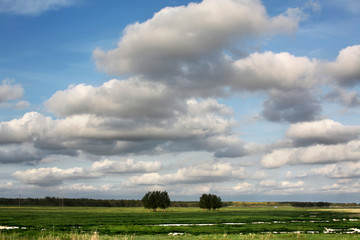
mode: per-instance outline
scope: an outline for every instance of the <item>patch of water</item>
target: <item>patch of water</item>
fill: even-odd
[[[170,233],[167,235],[172,236],[180,236],[184,235],[184,233],[174,232],[175,233]]]
[[[0,226],[0,230],[6,230],[19,229],[19,227],[14,226],[8,227],[10,226]]]

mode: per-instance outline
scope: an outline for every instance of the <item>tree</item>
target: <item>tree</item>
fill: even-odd
[[[199,206],[201,208],[211,210],[215,210],[222,207],[222,203],[221,198],[213,194],[204,194],[200,197]]]
[[[160,200],[159,207],[165,211],[165,209],[169,207],[171,202],[167,192],[165,191],[164,191],[160,193]]]
[[[149,191],[149,192],[145,194],[141,201],[142,201],[144,208],[151,209],[155,212],[158,209],[156,208],[160,208],[164,210],[170,206],[170,199],[167,192],[165,191],[159,192],[161,191]]]

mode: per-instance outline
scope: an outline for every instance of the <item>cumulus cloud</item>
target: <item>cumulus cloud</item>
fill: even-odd
[[[143,81],[135,77],[130,79],[121,81],[114,79],[106,82],[102,85],[98,87],[82,84],[70,86],[67,90],[56,92],[52,97],[45,102],[45,105],[49,111],[61,117],[82,114],[93,114],[101,116],[117,116],[125,119],[146,118],[146,119],[171,117],[175,108],[178,112],[182,110],[182,106],[177,102],[177,98],[174,98],[175,92],[171,89],[162,84]]]
[[[41,186],[54,186],[62,184],[65,181],[100,178],[108,174],[135,173],[140,173],[153,172],[158,170],[162,167],[160,162],[146,162],[140,161],[136,162],[131,159],[124,161],[112,161],[105,159],[107,160],[100,161],[93,163],[92,167],[88,168],[82,168],[78,167],[66,169],[61,169],[57,167],[45,168],[30,169],[23,171],[17,171],[11,175],[24,183]]]
[[[183,184],[204,183],[217,182],[221,182],[229,180],[234,178],[237,179],[243,179],[250,175],[242,168],[235,168],[230,165],[230,163],[220,162],[209,162],[204,163],[179,169],[176,173],[171,173],[162,175],[158,173],[153,173],[145,174],[141,176],[136,176],[129,178],[128,184],[133,185],[164,185]]]
[[[182,63],[192,61],[208,55],[212,52],[217,52],[228,45],[233,38],[243,38],[276,32],[293,32],[299,20],[297,14],[289,13],[273,18],[267,17],[265,9],[259,1],[237,0],[227,0],[219,2],[214,0],[205,0],[199,3],[192,3],[186,6],[164,8],[146,22],[129,25],[125,30],[117,48],[107,52],[98,49],[93,52],[98,67],[111,74],[142,74],[153,75],[156,71],[167,72],[181,71]]]
[[[30,105],[30,103],[26,101],[20,101],[18,102],[14,105],[15,110],[16,109],[24,109],[29,107]]]
[[[285,89],[307,89],[315,86],[318,82],[316,75],[316,70],[317,64],[315,60],[311,60],[306,57],[296,57],[286,52],[278,53],[274,53],[269,51],[262,53],[254,53],[245,58],[237,60],[233,63],[234,73],[234,79],[232,85],[235,88],[253,90],[266,90],[274,88]]]
[[[40,150],[36,148],[31,144],[26,143],[24,144],[12,144],[0,145],[0,163],[6,164],[17,163],[35,163],[39,161],[48,154],[47,152]]]
[[[262,116],[266,119],[273,122],[284,121],[293,123],[298,122],[316,120],[319,116],[322,109],[320,102],[310,91],[304,90],[292,90],[288,91],[276,90],[271,90],[269,92],[270,98],[263,103],[263,107]]]
[[[345,143],[357,139],[360,134],[360,126],[345,126],[338,122],[336,122],[330,119],[325,119],[317,121],[309,122],[304,122],[293,124],[290,126],[286,133],[286,136],[294,140],[296,145],[302,145],[325,144],[330,144]]]
[[[65,180],[80,179],[84,179],[97,178],[98,176],[90,174],[90,173],[79,167],[67,169],[61,169],[57,167],[53,167],[51,168],[47,168],[31,169],[24,171],[17,171],[14,173],[12,175],[24,183],[36,185],[41,186],[53,186],[61,184]]]
[[[0,13],[6,13],[22,15],[38,15],[46,11],[70,6],[80,1],[81,0],[0,0]]]
[[[136,162],[132,159],[128,159],[125,161],[114,161],[106,159],[105,160],[93,163],[91,170],[92,171],[107,173],[117,174],[122,173],[138,173],[151,172],[155,172],[161,169],[161,162],[158,161],[154,162],[146,162],[140,161]]]
[[[360,183],[359,181],[351,182],[346,182],[338,180],[336,183],[329,185],[324,186],[316,190],[318,191],[315,192],[319,193],[323,193],[340,195],[347,194],[357,194],[360,192],[359,189]]]
[[[35,139],[39,136],[49,131],[54,126],[53,121],[50,117],[47,117],[39,113],[35,112],[27,112],[22,118],[16,119],[6,122],[0,122],[0,143],[6,144],[15,143],[24,143]]]
[[[352,86],[360,82],[360,70],[358,66],[360,65],[360,45],[354,45],[345,48],[340,51],[335,61],[329,63],[325,65],[325,71],[329,73],[331,77],[333,77],[338,84],[344,86]]]
[[[30,112],[18,119],[0,123],[0,143],[7,144],[14,144],[31,143],[38,149],[49,151],[61,151],[65,154],[80,150],[99,155],[127,154],[132,153],[141,154],[145,153],[156,154],[171,152],[195,151],[202,150],[213,152],[235,145],[241,148],[242,142],[231,132],[235,122],[232,118],[233,110],[223,104],[218,103],[215,99],[185,99],[181,101],[181,107],[168,101],[169,95],[163,98],[159,107],[159,112],[164,112],[156,117],[152,111],[158,103],[151,104],[145,108],[141,104],[160,97],[153,93],[147,97],[129,93],[129,99],[134,101],[133,106],[140,106],[135,108],[127,107],[121,108],[122,104],[127,104],[126,97],[117,102],[116,87],[111,90],[103,91],[104,86],[97,87],[79,85],[54,95],[48,103],[53,111],[61,115],[65,115],[64,118],[55,119],[36,112]],[[92,93],[99,98],[99,105],[92,104]],[[80,95],[85,99],[70,104],[72,97],[76,99]],[[112,85],[122,84],[120,80],[112,80],[106,84]]]
[[[24,90],[20,84],[12,84],[14,83],[10,80],[3,80],[0,86],[0,104],[8,101],[21,99],[24,93]]]
[[[253,184],[251,184],[247,182],[241,182],[239,183],[233,187],[233,190],[237,191],[235,192],[240,192],[249,193],[254,192],[255,188],[254,188]]]
[[[271,179],[265,179],[256,184],[253,184],[245,181],[237,184],[230,189],[229,188],[229,193],[230,195],[235,194],[248,194],[246,195],[259,193],[269,195],[285,195],[292,194],[298,192],[300,192],[304,190],[305,184],[303,181],[292,182],[288,181],[278,181]]]
[[[274,168],[289,165],[320,164],[357,161],[360,155],[359,141],[360,131],[360,126],[346,126],[330,119],[324,119],[322,120],[307,122],[301,122],[290,125],[286,133],[288,145],[274,146],[273,150],[262,157],[261,163],[264,168]],[[308,174],[303,173],[296,175],[299,177],[304,177]]]
[[[302,181],[293,182],[287,181],[276,181],[272,179],[267,179],[269,180],[264,180],[260,182],[257,186],[259,192],[260,191],[264,193],[264,194],[277,195],[285,195],[297,193],[304,191],[305,183]]]
[[[60,186],[59,185],[58,190],[67,192],[68,193],[70,192],[72,197],[75,194],[80,192],[81,196],[82,194],[83,196],[84,192],[90,192],[92,193],[100,191],[109,191],[109,187],[108,185],[96,186],[89,184],[79,183],[75,183],[77,184],[73,184],[64,186]]]
[[[329,178],[342,179],[356,179],[360,177],[360,162],[343,162],[345,163],[330,164],[326,165],[323,167],[311,169],[312,170],[302,172],[295,177],[301,177],[320,176]]]
[[[346,107],[356,107],[360,106],[360,97],[358,92],[356,91],[348,91],[342,88],[335,88],[334,90],[329,93],[325,95],[325,99],[329,101],[338,103]]]
[[[360,140],[354,140],[344,144],[328,145],[321,145],[319,144],[311,146],[305,147],[293,148],[277,149],[270,153],[263,156],[261,160],[262,166],[266,168],[273,168],[280,167],[286,165],[313,164],[317,164],[332,163],[348,161],[357,161],[360,157]]]
[[[214,0],[205,0],[199,3],[192,3],[187,6],[169,7],[161,10],[146,22],[131,24],[125,30],[116,48],[107,52],[97,49],[93,53],[98,68],[112,75],[118,75],[131,74],[135,76],[140,76],[148,81],[159,82],[176,89],[187,96],[206,97],[223,95],[227,93],[227,86],[236,91],[249,90],[268,89],[272,84],[288,87],[311,85],[313,80],[311,75],[314,68],[314,62],[304,57],[298,58],[286,53],[274,54],[270,52],[262,54],[253,54],[244,60],[234,61],[231,55],[224,52],[231,52],[237,45],[238,41],[248,41],[249,38],[281,33],[291,33],[295,31],[299,22],[303,20],[301,9],[289,9],[286,13],[273,17],[269,17],[260,1],[236,0],[227,0],[219,2]],[[270,62],[282,71],[266,68],[269,72],[261,74],[258,70],[259,66]],[[297,79],[301,80],[295,83]]]
[[[13,182],[0,182],[0,191],[12,189],[14,188],[14,186]]]
[[[304,182],[302,181],[295,182],[283,181],[278,182],[272,179],[268,179],[260,182],[259,185],[260,187],[271,188],[277,188],[282,189],[293,188],[300,187],[304,186]]]

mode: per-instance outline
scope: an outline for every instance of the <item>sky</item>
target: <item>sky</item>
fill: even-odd
[[[198,200],[202,193],[216,194],[226,201],[303,201],[360,202],[360,94],[360,0],[204,0],[200,1],[180,0],[0,0],[0,197],[53,197],[115,199],[139,199],[148,191],[158,190],[167,191],[172,200]]]

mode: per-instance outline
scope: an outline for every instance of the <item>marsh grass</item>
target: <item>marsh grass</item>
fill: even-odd
[[[148,239],[194,239],[198,240],[213,239],[245,239],[359,239],[359,235],[321,234],[325,228],[347,229],[360,227],[360,221],[336,221],[332,219],[347,219],[360,217],[357,212],[351,212],[311,209],[302,209],[289,207],[283,208],[264,207],[248,208],[230,207],[224,208],[219,211],[206,211],[196,208],[171,208],[165,212],[149,212],[143,208],[120,208],[54,207],[0,207],[0,226],[18,226],[18,230],[6,230],[0,231],[0,240],[15,239],[76,239],[80,240],[125,239],[143,240]],[[278,232],[294,232],[299,231],[306,233],[312,231],[321,233],[319,234],[263,234]],[[162,224],[193,224],[195,225],[164,226]],[[185,234],[181,236],[171,236],[167,234],[176,232]],[[228,225],[222,223],[239,223],[236,225]],[[210,226],[196,224],[216,224]]]
[[[36,238],[25,238],[15,233],[11,234],[5,234],[5,235],[0,232],[0,239],[3,240],[33,239],[42,240],[172,240],[176,239],[181,240],[352,240],[359,239],[359,235],[342,235],[336,234],[332,235],[318,234],[282,234],[278,235],[274,234],[244,234],[246,235],[238,234],[207,234],[199,235],[195,236],[188,234],[181,236],[155,235],[137,235],[133,234],[129,235],[118,235],[110,236],[106,235],[102,236],[98,234],[79,234],[67,233],[56,235],[43,235]]]

